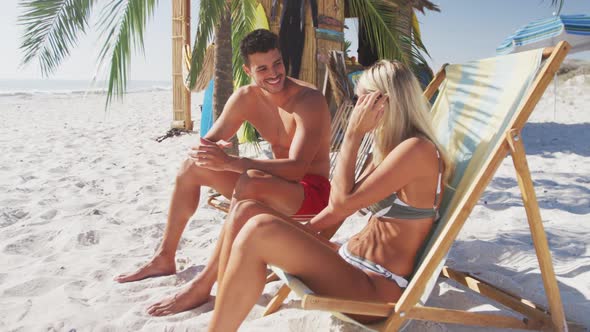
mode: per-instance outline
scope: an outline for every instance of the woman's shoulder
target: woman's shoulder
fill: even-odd
[[[437,156],[437,147],[433,142],[426,138],[422,137],[415,136],[406,139],[396,146],[394,150],[399,149],[406,152],[414,154],[429,156]]]
[[[420,137],[413,137],[406,139],[396,146],[386,159],[392,158],[410,166],[414,172],[422,174],[430,174],[434,168],[438,169],[438,157],[436,145],[433,142],[426,138]]]

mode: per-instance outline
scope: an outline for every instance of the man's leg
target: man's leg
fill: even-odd
[[[235,205],[240,205],[241,200],[256,200],[286,215],[290,215],[297,212],[304,199],[303,188],[301,184],[287,181],[263,172],[254,170],[250,170],[240,176],[237,182],[231,205],[230,211],[223,226],[214,252],[205,269],[192,281],[190,285],[171,297],[165,299],[154,304],[148,308],[148,314],[156,316],[169,315],[192,309],[206,302],[209,298],[210,291],[218,276],[218,271],[223,273],[228,257],[221,253],[229,252],[236,236],[245,223],[256,213],[256,209],[237,209],[242,212],[236,213]]]
[[[216,172],[196,166],[192,160],[188,159],[182,164],[176,179],[176,182],[171,201],[166,227],[161,244],[155,255],[149,262],[133,272],[116,276],[115,280],[121,283],[135,281],[151,277],[174,274],[176,272],[175,261],[175,255],[180,239],[182,233],[188,221],[197,209],[200,197],[200,190],[202,185],[212,187],[225,196],[229,198],[240,175],[233,172]]]

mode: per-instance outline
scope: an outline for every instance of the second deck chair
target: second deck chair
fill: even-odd
[[[433,116],[438,136],[456,163],[456,170],[450,182],[451,189],[446,190],[440,212],[441,216],[425,246],[409,284],[397,303],[354,301],[316,295],[298,279],[277,268],[272,268],[302,300],[302,309],[326,310],[345,320],[375,331],[397,331],[411,320],[424,320],[455,324],[505,328],[568,331],[566,320],[547,242],[520,132],[569,50],[569,44],[562,42],[553,48],[526,52],[477,61],[462,65],[450,65],[439,72],[424,94],[429,99],[440,85],[439,95],[433,107]],[[549,310],[483,281],[468,273],[455,271],[443,265],[449,251],[460,230],[507,153],[511,155],[515,168],[549,306]],[[439,276],[456,281],[470,289],[514,311],[518,317],[423,306]],[[342,313],[379,316],[385,319],[373,325],[360,324]],[[541,65],[542,57],[547,60]]]

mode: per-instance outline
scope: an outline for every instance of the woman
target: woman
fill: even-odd
[[[259,298],[264,288],[267,264],[274,265],[298,277],[315,292],[322,295],[351,299],[396,302],[407,285],[407,277],[412,273],[416,257],[436,219],[441,197],[441,191],[452,168],[441,145],[436,141],[430,122],[427,102],[423,97],[419,84],[411,72],[399,62],[380,61],[362,74],[358,83],[357,94],[359,98],[351,115],[332,182],[329,205],[305,227],[254,201],[244,201],[234,207],[233,219],[242,224],[247,217],[248,221],[239,232],[231,248],[226,247],[219,273],[219,287],[210,331],[235,331]],[[339,248],[318,236],[317,232],[339,223],[358,209],[369,207],[373,214],[364,229]],[[353,179],[355,163],[362,136],[374,130],[373,156],[369,166],[357,182]],[[354,317],[366,323],[380,318],[373,317]]]

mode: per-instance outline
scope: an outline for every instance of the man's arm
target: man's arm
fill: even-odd
[[[217,142],[221,140],[229,141],[232,136],[236,133],[241,125],[245,120],[245,118],[243,110],[247,108],[243,104],[248,102],[247,96],[249,87],[245,87],[239,89],[231,95],[226,104],[221,115],[214,123],[212,127],[203,138],[212,142]]]
[[[261,160],[255,160],[247,158],[243,158],[237,159],[230,164],[230,170],[241,173],[249,169],[257,169],[282,178],[293,181],[298,181],[302,179],[307,172],[313,160],[315,159],[321,145],[320,143],[326,123],[330,123],[330,118],[328,106],[323,95],[316,91],[310,91],[306,97],[295,106],[294,114],[294,118],[296,122],[296,129],[293,140],[289,149],[289,153],[288,158],[283,159]]]

